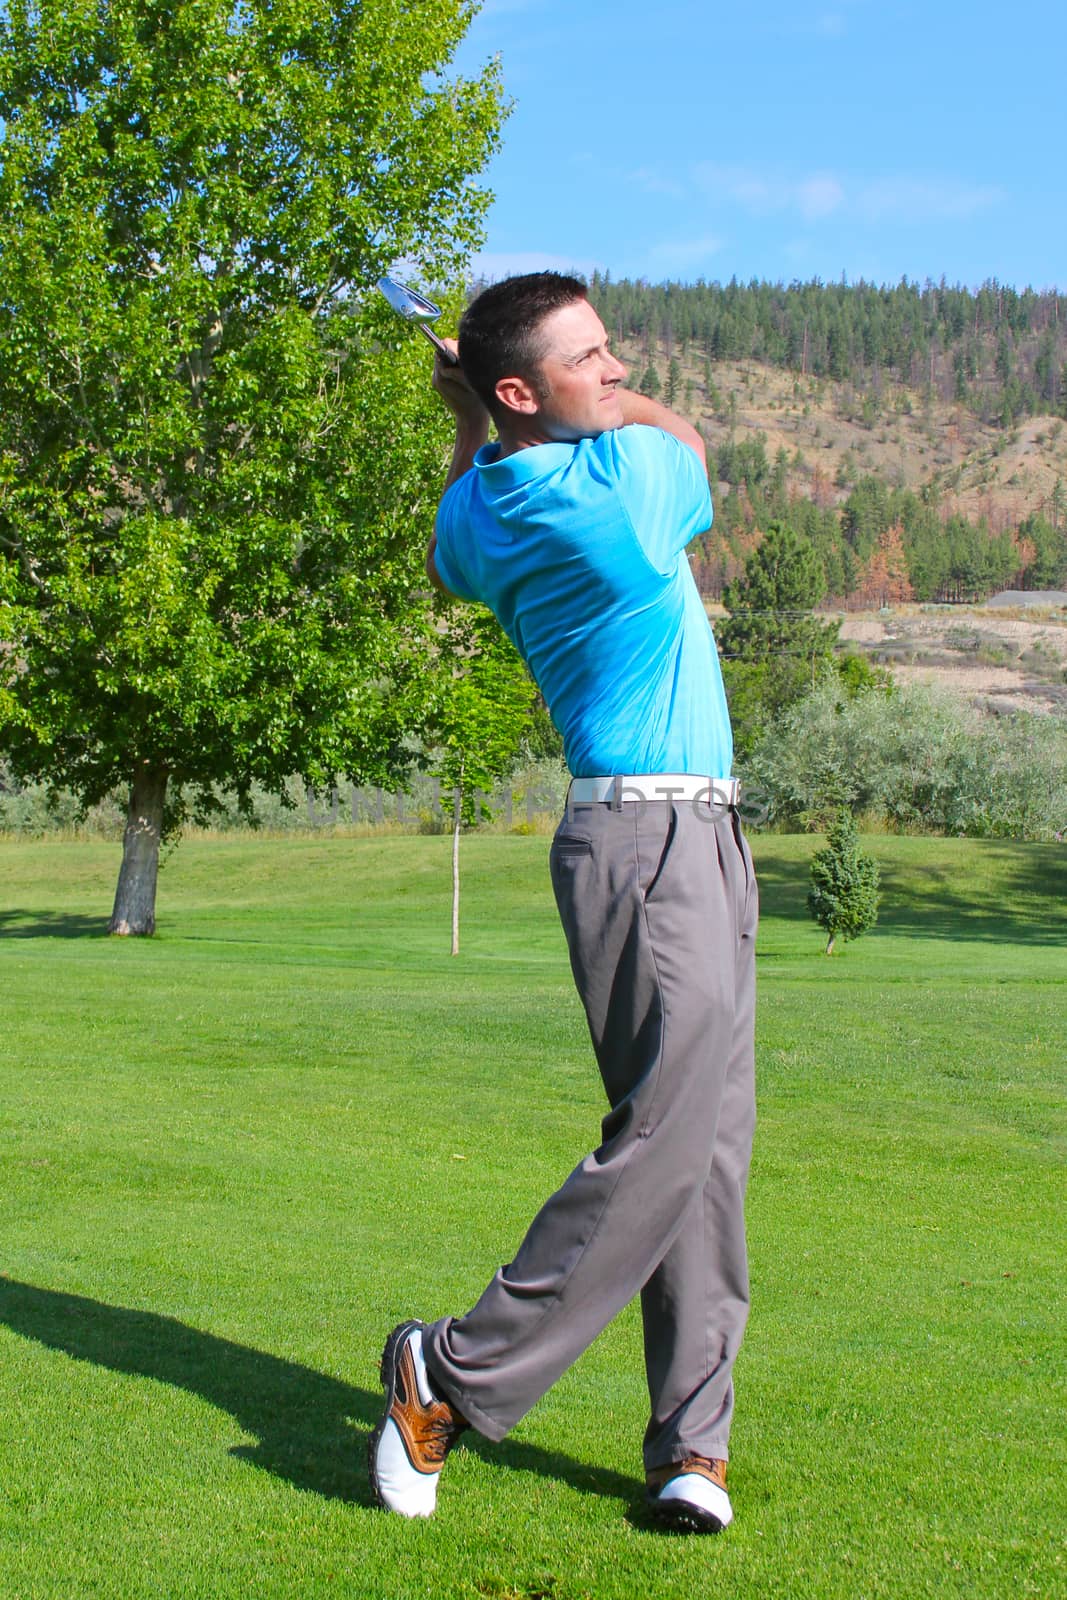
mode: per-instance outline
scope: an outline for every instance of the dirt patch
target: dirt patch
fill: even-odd
[[[1050,712],[1067,709],[1067,692],[1060,693],[1053,687],[1033,682],[1021,674],[1002,668],[977,668],[910,665],[895,664],[890,669],[895,680],[902,683],[915,682],[931,684],[944,688],[973,703],[980,702],[989,708],[1000,711],[1021,710],[1036,712]]]
[[[1067,618],[1045,617],[1039,620],[1006,617],[977,608],[902,608],[876,613],[848,613],[841,618],[840,640],[857,647],[876,664],[885,665],[900,682],[917,681],[941,685],[969,700],[979,701],[997,710],[1067,711]]]

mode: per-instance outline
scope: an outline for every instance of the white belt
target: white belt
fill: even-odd
[[[717,778],[687,774],[645,774],[641,775],[613,775],[573,778],[569,786],[568,805],[607,802],[617,807],[625,803],[661,801],[704,802],[710,806],[733,807],[738,804],[740,785],[738,778]]]

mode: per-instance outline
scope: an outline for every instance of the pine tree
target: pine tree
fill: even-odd
[[[808,896],[808,907],[812,916],[829,935],[825,954],[831,954],[838,934],[845,941],[858,937],[875,925],[878,913],[879,868],[875,860],[861,850],[855,820],[849,808],[842,806],[828,832],[826,847],[813,857],[810,869],[813,884]]]

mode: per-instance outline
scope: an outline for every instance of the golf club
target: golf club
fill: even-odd
[[[441,314],[439,307],[414,290],[389,276],[382,276],[377,286],[395,312],[407,321],[414,324],[434,346],[443,361],[449,365],[458,365],[458,359],[431,328],[429,324],[437,320]]]

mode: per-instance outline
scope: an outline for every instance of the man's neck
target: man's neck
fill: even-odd
[[[497,431],[500,448],[498,459],[502,459],[519,451],[552,441],[531,421],[529,425],[517,428],[497,423]]]

